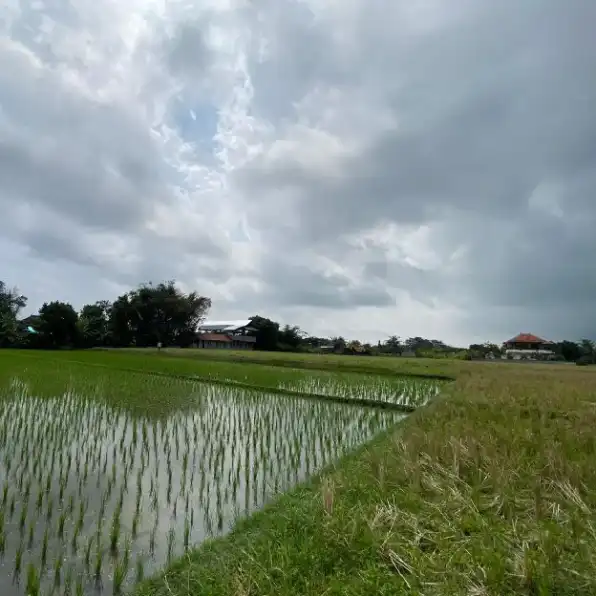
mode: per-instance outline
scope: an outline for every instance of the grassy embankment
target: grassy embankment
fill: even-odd
[[[596,592],[596,469],[594,465],[596,414],[596,371],[573,367],[467,363],[440,364],[459,377],[435,403],[414,413],[394,431],[355,452],[311,482],[279,498],[265,510],[238,524],[232,535],[208,543],[151,580],[137,587],[136,596],[208,594],[213,595],[379,594],[470,595],[590,595]]]

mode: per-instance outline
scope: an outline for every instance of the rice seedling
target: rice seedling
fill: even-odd
[[[18,577],[20,575],[22,564],[23,548],[22,544],[19,544],[19,545],[16,552],[15,558],[14,571],[14,575]]]
[[[123,561],[119,561],[116,565],[114,570],[113,589],[113,594],[117,595],[122,593],[122,589],[128,570]]]
[[[101,582],[102,573],[103,557],[104,555],[102,547],[101,542],[97,541],[94,568],[94,576],[97,583]]]
[[[335,396],[352,399],[381,401],[401,405],[418,407],[424,405],[438,394],[443,386],[442,382],[433,380],[423,381],[406,378],[387,378],[379,376],[355,375],[332,375],[310,375],[293,382],[282,381],[276,386],[280,389],[309,394],[325,396]]]
[[[59,587],[61,583],[61,578],[63,563],[63,559],[60,554],[56,559],[54,563],[54,587]]]
[[[27,570],[26,591],[27,596],[39,596],[41,587],[40,580],[40,576],[37,569],[33,563],[29,563]]]
[[[401,419],[401,413],[341,404],[323,400],[309,400],[230,387],[107,372],[101,375],[71,376],[53,395],[33,395],[25,382],[0,387],[0,476],[3,480],[0,509],[0,549],[20,556],[19,567],[33,565],[42,588],[86,593],[97,589],[119,593],[148,572],[152,573],[207,538],[228,532],[241,513],[248,516],[271,499]],[[187,406],[159,412],[132,406],[136,395],[178,404],[182,394]],[[20,588],[10,586],[7,596],[21,596]],[[136,573],[128,573],[132,557],[136,562]],[[15,489],[22,486],[21,500],[17,501]],[[0,594],[5,587],[0,569]]]
[[[113,554],[117,553],[118,542],[120,534],[121,524],[120,519],[122,507],[119,502],[114,511],[110,533],[110,548]]]
[[[28,535],[27,548],[29,550],[33,549],[34,537],[34,526],[32,522],[29,527]]]
[[[72,565],[71,567],[70,565],[65,576],[63,588],[64,594],[65,596],[69,596],[72,593],[73,575],[74,574]]]
[[[141,582],[144,578],[144,566],[142,558],[138,558],[136,562],[136,565],[135,580],[137,583]]]
[[[47,561],[48,543],[49,539],[48,528],[46,527],[43,538],[41,553],[40,557],[41,561],[41,568],[45,568]]]

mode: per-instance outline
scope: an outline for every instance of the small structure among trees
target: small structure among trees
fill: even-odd
[[[556,358],[556,354],[554,350],[555,343],[544,339],[530,333],[520,333],[504,343],[504,354],[506,359],[523,360],[547,360]]]
[[[247,320],[238,321],[217,321],[219,322],[206,321],[198,326],[196,340],[193,345],[199,348],[247,349],[253,349],[256,342],[255,332],[256,328],[251,326],[251,320]]]

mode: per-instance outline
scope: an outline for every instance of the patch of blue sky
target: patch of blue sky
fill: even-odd
[[[213,154],[216,145],[214,138],[217,132],[218,120],[218,113],[216,108],[213,104],[196,102],[190,103],[179,101],[172,106],[170,115],[174,126],[184,141],[193,145],[197,148],[198,153]]]

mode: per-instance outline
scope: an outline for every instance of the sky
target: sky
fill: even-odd
[[[0,279],[28,295],[30,312],[49,300],[69,301],[77,308],[100,299],[112,299],[143,282],[176,279],[181,287],[212,298],[211,319],[239,319],[260,314],[322,336],[340,335],[375,342],[391,335],[436,338],[457,345],[488,341],[499,343],[524,330],[552,340],[596,337],[596,233],[596,2],[586,0],[272,0],[2,0],[0,14]]]

